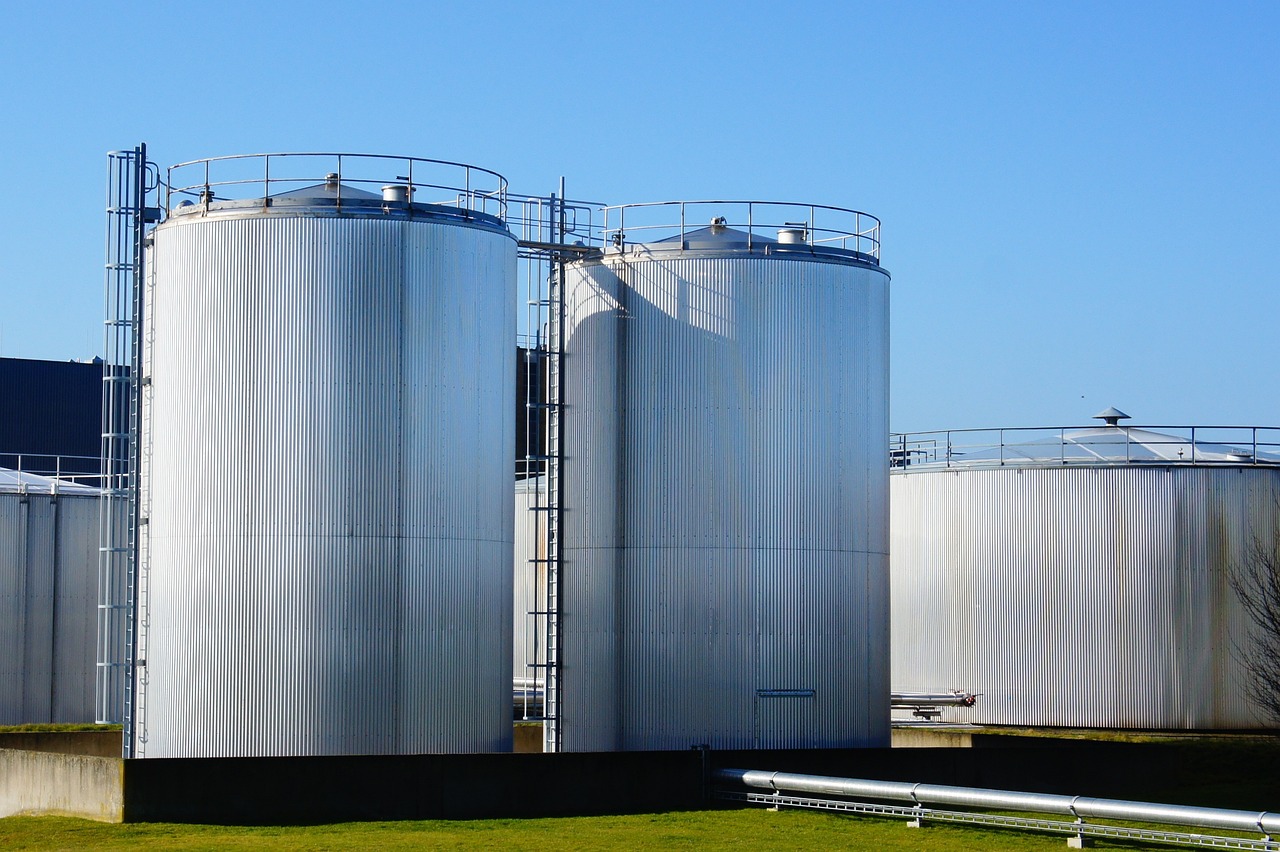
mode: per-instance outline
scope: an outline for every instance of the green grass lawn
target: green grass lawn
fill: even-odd
[[[0,733],[47,733],[97,731],[122,731],[122,724],[111,724],[101,725],[90,723],[72,723],[56,724],[42,723],[35,724],[0,725]]]
[[[789,810],[774,813],[761,808],[627,816],[510,820],[377,822],[285,827],[247,827],[159,824],[108,825],[70,818],[42,817],[12,817],[0,820],[0,850],[154,849],[159,850],[312,850],[505,849],[763,849],[935,850],[942,852],[993,850],[1065,850],[1065,839],[1061,836],[938,825],[912,830],[901,820],[849,817],[811,811]],[[1097,840],[1097,849],[1136,849],[1142,847]]]

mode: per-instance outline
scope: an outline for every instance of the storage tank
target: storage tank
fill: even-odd
[[[92,723],[95,718],[95,631],[98,597],[98,553],[99,489],[57,477],[0,468],[0,684],[0,725],[40,723]]]
[[[677,202],[605,209],[604,251],[570,264],[566,272],[562,418],[564,439],[558,731],[560,748],[571,751],[712,748],[794,748],[883,746],[889,744],[887,474],[881,439],[887,439],[889,274],[879,265],[879,220],[840,208],[752,202]]]
[[[1250,624],[1228,582],[1231,568],[1247,556],[1253,540],[1272,541],[1280,525],[1280,429],[1120,426],[1126,416],[1113,409],[1098,415],[1107,422],[1098,428],[1018,429],[917,433],[895,436],[891,452],[893,689],[910,692],[953,688],[981,694],[974,708],[945,710],[944,719],[986,724],[1149,729],[1251,728],[1269,725],[1249,699],[1241,654],[1250,654]]]
[[[143,629],[136,654],[138,698],[132,725],[135,757],[363,754],[508,751],[511,746],[510,698],[512,503],[515,241],[505,225],[505,180],[483,169],[418,159],[346,155],[269,155],[198,161],[169,169],[167,219],[153,230],[146,318],[139,605]]]

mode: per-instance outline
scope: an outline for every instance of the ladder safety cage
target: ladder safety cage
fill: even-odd
[[[559,606],[561,573],[562,505],[561,459],[563,450],[562,391],[564,301],[564,267],[568,261],[597,251],[601,236],[593,214],[600,204],[565,200],[563,177],[558,192],[546,197],[508,195],[508,223],[517,234],[522,271],[520,286],[526,309],[520,332],[525,390],[524,409],[525,445],[517,462],[517,476],[529,480],[531,523],[523,561],[527,568],[522,579],[526,602],[524,637],[525,676],[514,678],[523,718],[543,720],[544,752],[560,750],[560,637]]]
[[[145,594],[145,579],[138,570],[139,538],[145,519],[139,499],[138,480],[143,385],[141,370],[147,225],[160,221],[161,209],[146,202],[159,189],[159,170],[147,160],[145,143],[133,149],[108,153],[107,173],[102,418],[101,455],[99,461],[100,500],[95,695],[95,718],[100,723],[122,723],[125,729],[123,756],[133,756],[132,736],[138,704],[137,668],[139,640],[139,593]]]

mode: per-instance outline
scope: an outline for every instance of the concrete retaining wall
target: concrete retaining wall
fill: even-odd
[[[121,822],[124,818],[124,776],[123,759],[8,749],[0,749],[0,817],[29,814],[72,816],[107,822]]]

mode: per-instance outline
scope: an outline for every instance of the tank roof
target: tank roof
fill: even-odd
[[[66,494],[87,495],[96,495],[101,492],[98,488],[57,478],[4,468],[0,468],[0,493]]]
[[[294,199],[301,200],[324,199],[340,199],[347,201],[359,199],[381,201],[382,197],[378,194],[348,185],[335,182],[327,182],[281,192],[273,193],[270,197],[274,199]]]
[[[1075,466],[1142,465],[1280,465],[1280,428],[1208,426],[1198,427],[1137,427],[1108,425],[1089,427],[983,429],[898,434],[891,437],[890,456],[892,468],[901,469]]]
[[[285,213],[311,212],[308,208],[343,214],[401,216],[416,218],[419,214],[464,220],[471,224],[504,226],[507,213],[507,180],[496,172],[463,163],[414,157],[332,152],[283,152],[206,158],[179,163],[168,168],[162,181],[162,207],[170,216],[219,213],[225,215],[270,213],[275,206]]]
[[[679,233],[646,245],[653,246],[670,245],[678,247],[682,240],[684,249],[717,249],[746,248],[749,244],[754,245],[777,244],[778,240],[758,234],[750,234],[746,231],[724,226],[706,226],[687,231],[682,237]]]
[[[698,200],[631,204],[603,207],[601,229],[594,235],[606,254],[624,252],[713,251],[746,251],[880,266],[880,222],[876,217],[858,210],[813,204],[743,200]]]

